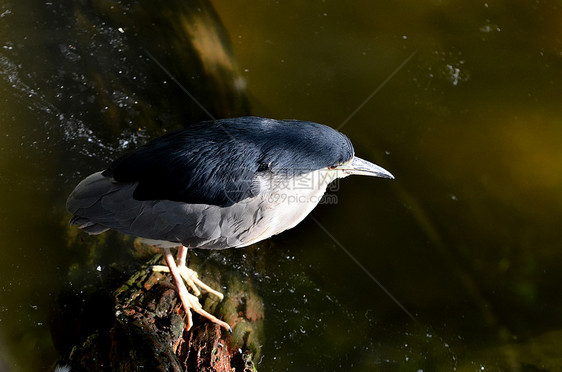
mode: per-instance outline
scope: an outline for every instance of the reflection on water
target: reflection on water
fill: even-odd
[[[67,270],[86,254],[67,247],[64,200],[77,181],[128,148],[168,129],[206,117],[144,52],[148,50],[185,85],[207,93],[196,97],[214,114],[227,103],[231,116],[246,112],[244,93],[228,95],[247,85],[253,115],[318,121],[338,128],[351,137],[358,155],[382,165],[397,177],[391,182],[369,179],[345,179],[337,192],[337,205],[320,205],[313,216],[418,319],[414,323],[311,219],[273,240],[273,246],[258,250],[261,262],[253,269],[245,266],[244,250],[233,251],[226,263],[220,252],[210,254],[212,259],[254,279],[265,304],[266,335],[258,370],[454,370],[558,370],[562,360],[552,346],[560,343],[561,280],[562,144],[561,110],[562,48],[559,3],[533,3],[523,1],[403,3],[378,4],[362,0],[351,4],[325,2],[305,4],[214,0],[213,4],[230,35],[240,76],[225,61],[223,48],[203,65],[220,67],[220,75],[204,69],[195,75],[189,63],[211,43],[222,44],[225,34],[203,32],[198,21],[182,15],[182,2],[170,2],[173,11],[155,27],[145,19],[160,9],[155,5],[102,1],[80,6],[68,2],[0,1],[0,151],[0,237],[3,244],[0,262],[0,370],[31,371],[48,368],[57,358],[49,334],[49,311],[61,287],[68,287]],[[346,118],[415,50],[417,54],[347,122]],[[196,31],[195,51],[181,53],[192,34],[179,34],[186,24]],[[214,20],[213,12],[203,2],[197,4]]]

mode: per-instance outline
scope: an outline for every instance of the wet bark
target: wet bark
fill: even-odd
[[[80,317],[73,316],[73,321],[63,319],[67,327],[76,326],[74,339],[78,340],[75,345],[66,345],[67,353],[58,364],[69,365],[73,370],[88,371],[113,370],[128,371],[144,370],[149,371],[255,371],[254,362],[259,355],[259,345],[263,343],[263,306],[250,283],[234,276],[221,278],[226,286],[225,298],[221,303],[211,295],[203,295],[201,300],[205,309],[229,323],[233,329],[232,334],[193,313],[194,325],[190,331],[185,330],[185,316],[169,274],[151,271],[149,267],[162,259],[159,255],[132,275],[126,282],[104,299],[91,295],[82,308],[89,308],[88,303],[94,306],[96,314],[83,310]],[[219,278],[221,274],[211,267],[212,278]],[[84,327],[91,319],[98,324],[94,327]],[[67,313],[75,313],[66,303],[65,308]],[[218,287],[216,283],[208,283],[212,286]]]

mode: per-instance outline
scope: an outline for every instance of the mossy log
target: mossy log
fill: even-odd
[[[74,317],[74,325],[86,324],[92,318],[97,325],[88,332],[83,332],[77,344],[67,348],[68,354],[58,363],[70,366],[71,370],[90,371],[110,370],[123,371],[255,371],[254,362],[259,355],[259,346],[263,341],[263,305],[249,281],[244,281],[233,276],[221,278],[221,273],[205,264],[206,272],[213,272],[210,276],[215,283],[206,280],[211,286],[218,287],[217,280],[223,280],[226,289],[224,300],[220,302],[211,295],[202,294],[201,300],[205,309],[229,323],[233,329],[233,334],[193,313],[194,325],[188,332],[185,328],[185,315],[169,274],[151,271],[150,266],[160,262],[162,257],[158,255],[137,271],[122,285],[112,292],[110,302],[93,298],[85,302],[97,302],[96,314],[83,310],[81,319]],[[196,269],[198,264],[191,262],[190,267]]]

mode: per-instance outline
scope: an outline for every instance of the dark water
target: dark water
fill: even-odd
[[[562,294],[562,109],[562,3],[556,2],[505,1],[329,2],[216,1],[212,2],[232,41],[235,65],[219,71],[239,70],[242,78],[230,72],[211,84],[215,90],[199,100],[212,111],[212,97],[222,97],[232,116],[247,109],[242,99],[221,86],[235,86],[249,95],[252,115],[317,121],[341,130],[350,137],[359,156],[380,164],[397,176],[395,181],[355,177],[342,180],[332,204],[321,205],[300,226],[273,239],[272,245],[257,252],[265,257],[260,267],[240,269],[242,275],[255,276],[256,286],[265,303],[265,341],[257,370],[445,371],[508,370],[562,370]],[[59,289],[69,286],[68,272],[84,254],[69,245],[64,199],[78,181],[130,147],[191,118],[206,118],[190,100],[141,50],[149,47],[173,74],[197,80],[177,58],[185,44],[159,28],[154,33],[149,24],[137,24],[110,1],[76,2],[88,12],[76,12],[67,2],[0,1],[0,331],[0,371],[31,371],[48,369],[57,358],[48,325]],[[400,307],[375,281],[381,282]],[[233,254],[243,262],[243,249]],[[220,62],[223,53],[211,54]]]

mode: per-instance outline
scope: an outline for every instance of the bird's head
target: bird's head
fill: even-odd
[[[263,145],[263,157],[262,161],[272,172],[288,172],[299,175],[322,169],[332,173],[334,178],[341,178],[351,175],[362,175],[393,179],[393,175],[382,167],[355,156],[352,143],[345,135],[334,129],[318,123],[291,120],[277,121],[265,119],[265,122],[261,122],[266,134],[259,139]]]
[[[280,121],[260,118],[258,123],[260,137],[253,142],[259,144],[260,152],[258,174],[259,185],[263,186],[265,180],[266,189],[294,189],[294,188],[323,190],[332,181],[352,175],[363,175],[394,179],[393,175],[381,167],[355,156],[352,142],[343,134],[327,126],[318,123],[290,120]]]

